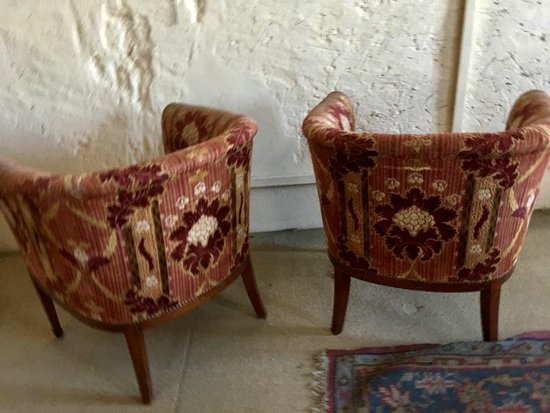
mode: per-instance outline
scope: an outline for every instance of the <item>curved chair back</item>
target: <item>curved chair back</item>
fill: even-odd
[[[544,92],[531,91],[519,98],[511,112],[506,131],[491,133],[388,134],[356,132],[354,128],[355,119],[351,103],[343,93],[333,92],[309,113],[303,124],[303,131],[308,140],[316,177],[325,231],[331,258],[336,264],[365,271],[373,276],[390,277],[430,284],[453,283],[485,283],[510,274],[520,252],[542,178],[548,164],[550,143],[550,99]]]
[[[155,318],[179,308],[206,294],[226,279],[248,256],[249,189],[252,140],[256,132],[256,123],[247,117],[200,107],[172,104],[163,112],[163,139],[167,154],[151,161],[128,167],[79,175],[58,175],[40,172],[6,160],[0,161],[0,206],[17,240],[33,279],[41,288],[78,316],[86,320],[94,320],[103,325],[124,325]]]

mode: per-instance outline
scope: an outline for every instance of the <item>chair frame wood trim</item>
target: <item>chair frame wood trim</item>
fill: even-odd
[[[356,268],[352,268],[342,264],[329,253],[329,258],[334,267],[334,300],[331,332],[336,335],[341,333],[345,319],[349,294],[350,279],[354,278],[380,285],[397,288],[422,291],[451,293],[480,291],[480,303],[483,337],[484,341],[494,341],[498,339],[498,313],[501,287],[513,274],[515,266],[501,276],[492,280],[476,283],[447,283],[425,282],[371,274]]]
[[[139,386],[143,403],[150,404],[152,397],[151,382],[143,330],[172,320],[196,308],[203,303],[214,297],[231,284],[241,275],[248,296],[258,318],[266,318],[266,312],[255,279],[250,254],[246,258],[221,282],[213,288],[190,302],[160,316],[134,323],[120,324],[115,325],[88,318],[74,311],[61,301],[47,293],[45,288],[31,275],[31,279],[46,313],[56,337],[61,338],[63,334],[54,306],[54,302],[77,319],[93,328],[113,332],[124,332]]]

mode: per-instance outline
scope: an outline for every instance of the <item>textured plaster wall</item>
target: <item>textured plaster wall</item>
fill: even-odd
[[[311,182],[312,169],[299,125],[307,111],[331,90],[338,89],[348,93],[358,105],[362,129],[417,132],[450,130],[463,1],[455,0],[303,0],[120,0],[110,1],[68,0],[29,1],[0,0],[0,154],[34,166],[60,172],[78,172],[128,164],[161,154],[159,117],[167,102],[178,101],[221,107],[248,114],[260,123],[253,156],[253,177],[257,187],[252,192],[252,230],[321,226],[314,185],[268,187],[274,182],[290,184],[302,181]],[[509,106],[498,90],[501,72],[495,63],[491,73],[495,89],[479,78],[488,55],[477,52],[468,104],[475,99],[481,106],[468,112],[482,115],[482,119],[501,113],[500,105]],[[506,53],[509,37],[524,35],[517,20],[499,39],[490,29],[501,24],[490,15],[499,1],[486,1],[480,9],[480,20],[486,21],[475,47],[481,49],[490,33],[492,53]],[[540,33],[549,20],[536,23],[537,30],[527,21],[546,12],[527,12],[516,3],[532,3],[541,10],[540,1],[508,1],[511,16],[498,16],[506,20],[524,18],[524,29]],[[526,70],[533,73],[548,64],[543,58],[539,63],[534,60],[539,43],[532,45],[527,53]],[[0,249],[15,246],[2,220],[0,224]],[[521,36],[514,45],[517,61],[523,59]],[[531,86],[513,81],[511,96]],[[489,88],[482,101],[477,97],[477,89]],[[467,116],[467,126],[480,126]],[[510,74],[518,68],[510,63]]]
[[[474,24],[474,43],[472,47],[471,67],[464,111],[463,130],[501,130],[505,123],[508,113],[517,97],[527,90],[540,89],[550,92],[550,2],[545,0],[477,0]],[[546,174],[536,206],[540,208],[550,208],[550,173]]]

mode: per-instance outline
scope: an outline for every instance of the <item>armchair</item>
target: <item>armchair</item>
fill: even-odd
[[[500,287],[511,275],[522,246],[542,177],[547,167],[550,153],[550,97],[541,91],[530,91],[521,96],[512,109],[505,132],[477,133],[403,134],[365,133],[354,130],[355,118],[351,102],[344,94],[334,91],[308,114],[303,123],[303,132],[308,140],[315,172],[329,256],[335,268],[335,284],[332,331],[336,335],[342,331],[348,300],[351,277],[393,287],[430,291],[453,292],[480,291],[481,316],[484,340],[497,340]]]
[[[151,161],[123,168],[77,175],[59,175],[37,171],[8,160],[0,160],[0,206],[17,240],[32,280],[56,336],[61,337],[63,332],[57,317],[53,300],[86,324],[102,329],[124,332],[144,403],[151,402],[151,386],[143,330],[187,312],[214,296],[241,275],[251,302],[258,317],[265,318],[265,311],[257,289],[249,254],[249,190],[252,141],[256,131],[256,123],[247,117],[216,110],[172,103],[163,111],[162,120],[165,155]]]

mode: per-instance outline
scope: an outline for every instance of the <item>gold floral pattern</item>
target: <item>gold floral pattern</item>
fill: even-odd
[[[163,136],[166,155],[154,161],[117,169],[74,176],[63,176],[33,171],[10,162],[0,161],[0,208],[7,218],[20,246],[33,278],[49,294],[64,302],[65,306],[82,317],[118,325],[161,316],[194,300],[222,282],[248,257],[248,180],[244,178],[237,189],[232,176],[247,176],[252,143],[256,130],[256,124],[246,117],[211,109],[172,104],[163,112]]]
[[[424,148],[430,147],[432,143],[432,140],[426,137],[420,136],[421,135],[416,135],[411,137],[406,140],[405,141],[403,145],[406,147],[408,147],[412,148],[415,152],[419,152]]]
[[[351,101],[341,92],[333,92],[311,111],[303,122],[303,130],[310,148],[330,255],[344,266],[375,269],[381,275],[431,283],[480,283],[500,278],[511,271],[520,251],[535,198],[550,155],[550,97],[541,91],[532,91],[519,98],[511,112],[507,131],[498,133],[402,134],[368,133],[354,130],[354,113]]]
[[[395,193],[390,195],[390,203],[377,206],[374,211],[380,218],[374,225],[376,232],[384,237],[386,246],[393,251],[396,257],[403,259],[415,260],[420,259],[424,261],[430,260],[433,256],[441,251],[443,243],[453,238],[457,234],[454,226],[450,224],[457,216],[456,211],[441,206],[441,199],[436,196],[427,197],[419,188],[411,188],[404,197]]]

